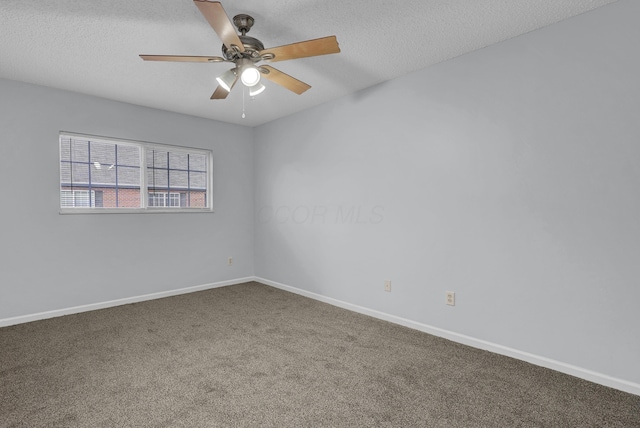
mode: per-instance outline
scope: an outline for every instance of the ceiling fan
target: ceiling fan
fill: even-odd
[[[336,37],[332,36],[299,42],[287,45],[266,49],[260,40],[246,35],[254,24],[254,18],[245,14],[236,15],[231,23],[220,2],[205,0],[192,0],[223,42],[222,51],[223,56],[139,55],[143,60],[150,61],[194,62],[229,62],[234,63],[235,67],[227,71],[216,79],[219,85],[210,99],[225,99],[238,80],[248,87],[250,96],[254,96],[264,91],[265,87],[260,82],[261,76],[297,94],[301,94],[310,88],[311,86],[268,65],[258,65],[261,61],[272,62],[337,53],[341,52]],[[241,34],[236,34],[235,25]]]

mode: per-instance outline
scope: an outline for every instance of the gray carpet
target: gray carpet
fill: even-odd
[[[0,427],[438,427],[640,427],[640,397],[598,385],[520,361],[486,352],[348,311],[256,283],[250,283],[13,326],[0,329]]]

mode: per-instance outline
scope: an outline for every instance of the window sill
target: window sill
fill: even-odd
[[[68,215],[89,214],[93,215],[98,214],[173,214],[196,213],[212,213],[215,211],[211,208],[198,208],[166,209],[149,209],[127,208],[73,208],[69,209],[59,209],[59,215]]]

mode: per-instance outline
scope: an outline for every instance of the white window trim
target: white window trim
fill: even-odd
[[[59,131],[58,150],[60,150],[60,137],[67,136],[88,139],[92,141],[133,145],[141,148],[140,169],[140,208],[59,208],[59,214],[124,214],[128,213],[149,214],[213,213],[213,156],[211,150],[165,144],[92,135],[63,131]],[[207,183],[206,196],[209,206],[205,208],[177,207],[168,207],[164,208],[154,207],[148,207],[148,190],[146,156],[146,149],[153,149],[185,153],[195,153],[205,155],[207,159]],[[58,192],[60,192],[61,163],[59,154]],[[60,193],[57,201],[60,203]]]

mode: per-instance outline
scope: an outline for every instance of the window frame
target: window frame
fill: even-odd
[[[59,166],[58,181],[58,194],[59,214],[96,214],[157,213],[214,213],[212,196],[213,182],[213,155],[211,150],[205,149],[167,144],[100,136],[63,131],[60,131],[58,141],[58,162]],[[62,207],[61,199],[62,193],[61,183],[62,175],[62,160],[61,143],[63,137],[79,138],[91,141],[134,146],[138,147],[140,151],[140,207],[103,208],[99,207]],[[206,188],[204,195],[207,207],[194,207],[172,206],[159,207],[149,206],[149,193],[158,193],[158,189],[150,192],[147,172],[147,151],[153,149],[168,152],[204,155],[206,159]],[[170,189],[165,193],[180,193]],[[68,192],[74,189],[63,189]]]

